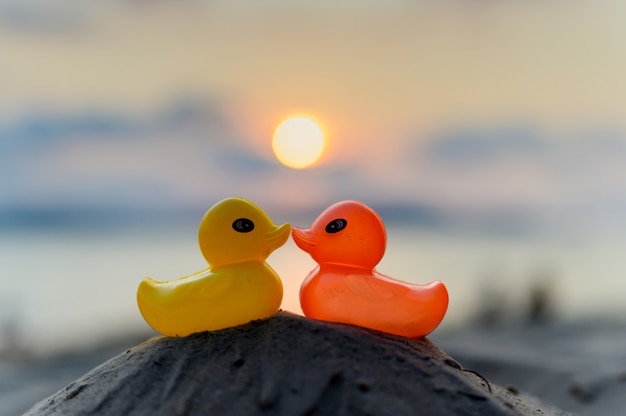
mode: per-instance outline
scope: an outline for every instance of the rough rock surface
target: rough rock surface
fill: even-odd
[[[508,322],[498,325],[459,329],[449,333],[437,332],[433,337],[439,345],[468,367],[478,371],[490,380],[504,386],[510,386],[541,397],[562,408],[583,416],[626,416],[626,332],[626,322],[622,320],[613,321],[603,318],[589,317],[572,321],[558,320],[531,325],[524,322]]]
[[[320,322],[284,312],[269,319],[215,332],[198,333],[184,338],[157,337],[143,343],[111,359],[60,391],[32,407],[26,415],[263,415],[506,415],[562,415],[566,413],[530,397],[506,390],[465,369],[428,340],[413,340],[347,325]]]

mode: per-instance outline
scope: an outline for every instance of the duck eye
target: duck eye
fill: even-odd
[[[251,232],[254,228],[254,223],[250,219],[244,218],[240,218],[235,220],[232,224],[232,228],[236,231],[242,233],[246,233]]]
[[[325,229],[327,233],[336,233],[344,229],[347,225],[347,220],[346,220],[342,218],[337,218],[328,223]]]

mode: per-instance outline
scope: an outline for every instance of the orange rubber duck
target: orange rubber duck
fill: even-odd
[[[386,245],[386,232],[383,222],[376,212],[364,204],[356,201],[343,201],[330,206],[315,220],[309,229],[292,227],[292,235],[295,243],[319,264],[304,281],[300,290],[300,303],[305,316],[315,319],[352,324],[412,338],[421,338],[433,331],[443,319],[448,307],[448,292],[443,283],[438,281],[425,285],[412,284],[393,279],[376,271],[375,267],[382,258]]]

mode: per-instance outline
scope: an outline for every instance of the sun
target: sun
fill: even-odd
[[[280,123],[274,132],[272,143],[272,147],[275,155],[280,162],[286,166],[296,169],[302,169],[310,166],[319,160],[324,151],[326,145],[323,131],[319,125],[310,118],[302,116],[290,117]]]

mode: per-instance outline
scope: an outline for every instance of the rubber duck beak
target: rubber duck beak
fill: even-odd
[[[292,236],[295,243],[303,250],[310,253],[316,246],[315,238],[313,234],[310,229],[304,229],[297,227],[293,227],[292,232]]]
[[[291,227],[289,223],[286,223],[281,225],[274,227],[271,231],[267,233],[265,237],[265,241],[274,249],[279,247],[283,245],[287,240],[289,236],[290,230],[291,232]]]

